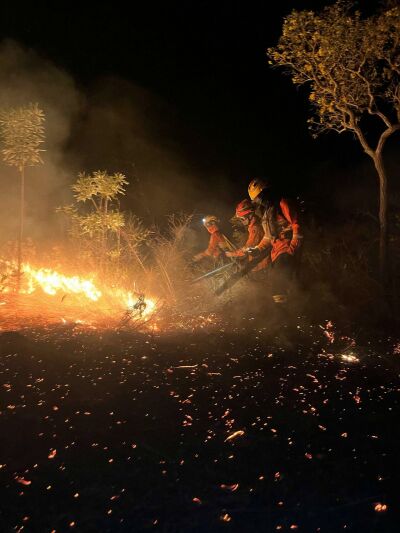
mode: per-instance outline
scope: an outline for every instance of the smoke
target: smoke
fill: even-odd
[[[37,102],[46,115],[46,139],[43,157],[46,164],[26,169],[26,236],[34,238],[49,236],[54,232],[54,207],[68,183],[69,171],[64,162],[64,149],[69,140],[72,123],[79,111],[82,102],[82,98],[70,76],[65,72],[38,55],[35,51],[24,48],[14,41],[5,41],[0,46],[0,78],[4,81],[0,87],[0,108],[25,106],[32,102]],[[19,201],[19,177],[16,168],[1,164],[0,193],[3,207],[0,211],[1,241],[13,240],[17,234]]]
[[[193,223],[186,233],[188,247],[194,251],[206,247],[209,235],[204,229],[201,221],[205,214],[216,213],[225,223],[225,230],[230,232],[229,221],[233,214],[232,186],[221,172],[210,170],[206,154],[198,153],[194,164],[189,154],[197,142],[196,133],[178,113],[171,102],[166,102],[150,91],[126,80],[110,76],[94,82],[87,90],[86,106],[75,125],[69,152],[73,166],[87,170],[106,169],[111,172],[124,172],[129,182],[125,196],[121,201],[121,207],[144,219],[145,223],[163,228],[166,224],[167,216],[173,213],[193,213]]]
[[[146,223],[163,225],[167,214],[182,212],[194,212],[192,229],[187,243],[198,251],[207,244],[208,235],[200,223],[205,214],[216,214],[223,221],[222,229],[229,234],[229,220],[233,214],[235,204],[246,197],[246,178],[241,188],[208,160],[208,153],[194,126],[174,108],[172,94],[169,103],[137,84],[114,77],[99,79],[89,87],[79,88],[71,75],[33,51],[13,41],[5,41],[0,46],[0,108],[15,107],[37,102],[46,114],[46,139],[43,165],[26,169],[26,218],[25,235],[34,239],[58,240],[56,207],[71,202],[71,185],[80,171],[106,170],[125,173],[130,184],[120,206],[144,218]],[[354,242],[363,244],[362,238],[370,240],[376,224],[374,220],[377,205],[376,178],[369,160],[334,162],[330,159],[324,163],[309,162],[310,179],[305,218],[307,270],[324,282],[331,277],[331,257],[338,252],[330,243],[344,241],[345,237]],[[15,239],[18,233],[19,177],[16,169],[0,163],[0,192],[2,203],[0,214],[0,244]],[[243,315],[245,309],[262,312],[267,296],[261,297],[256,283],[254,289],[246,287],[246,305],[238,310],[238,318]],[[328,308],[336,298],[329,287],[310,280],[308,286]],[[398,167],[398,155],[392,148],[387,159],[390,176],[394,175]],[[350,252],[340,249],[340,264],[352,265],[354,252],[352,247]],[[348,219],[357,221],[365,236],[357,238]],[[367,243],[357,256],[358,262],[370,253]],[[355,268],[353,275],[340,278],[353,280],[358,275]]]
[[[147,223],[165,224],[165,215],[178,212],[195,212],[194,226],[204,238],[200,220],[206,214],[214,212],[227,220],[233,215],[229,183],[220,171],[211,176],[206,153],[203,161],[192,163],[186,155],[197,142],[196,133],[183,117],[179,117],[173,106],[147,90],[131,82],[113,77],[95,80],[90,87],[79,88],[71,75],[30,49],[26,49],[14,41],[5,41],[0,46],[0,77],[4,81],[0,89],[0,104],[2,108],[23,106],[36,101],[46,114],[46,139],[43,165],[28,168],[26,172],[26,212],[25,235],[36,240],[57,237],[57,224],[62,222],[55,212],[55,207],[71,202],[71,186],[80,170],[89,172],[100,169],[125,173],[130,184],[120,206],[144,218]],[[3,207],[0,213],[1,241],[14,240],[18,232],[19,178],[17,170],[0,162],[0,191]]]
[[[179,142],[183,126],[177,118],[172,107],[165,104],[160,98],[146,90],[128,81],[112,77],[108,77],[94,83],[88,91],[87,106],[76,127],[73,144],[70,150],[76,154],[81,150],[79,158],[85,169],[93,170],[103,168],[112,172],[119,171],[125,173],[130,184],[122,205],[153,222],[160,216],[174,212],[192,210],[199,195],[202,181],[200,173],[193,169],[186,159]]]
[[[108,77],[94,82],[87,92],[87,106],[74,133],[74,141],[71,150],[76,154],[80,153],[80,162],[87,169],[107,168],[110,172],[119,171],[125,174],[130,184],[126,196],[122,201],[122,207],[129,209],[150,223],[164,224],[166,215],[179,212],[194,213],[193,228],[197,229],[200,237],[207,237],[200,223],[204,215],[213,213],[227,221],[233,216],[234,198],[232,194],[233,185],[219,169],[210,169],[206,151],[202,152],[202,143],[189,121],[178,113],[171,101],[167,102],[146,89],[126,80],[114,77]],[[246,188],[245,183],[242,191],[245,196]]]

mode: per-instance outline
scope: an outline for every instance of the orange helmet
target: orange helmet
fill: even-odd
[[[249,196],[252,201],[259,196],[260,193],[265,189],[269,187],[269,186],[267,182],[260,178],[254,178],[250,183],[248,187],[248,192]]]
[[[254,207],[251,201],[247,199],[245,199],[239,203],[236,208],[236,217],[240,218],[245,216],[251,213],[254,213]]]

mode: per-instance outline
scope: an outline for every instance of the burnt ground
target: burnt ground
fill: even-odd
[[[71,327],[3,332],[0,338],[0,487],[0,531],[57,532],[71,531],[116,532],[266,532],[272,531],[327,532],[399,532],[399,512],[400,358],[398,340],[378,332],[344,332],[302,319],[295,326],[278,328],[273,335],[249,317],[234,327],[222,326],[197,332],[156,334],[89,332]]]

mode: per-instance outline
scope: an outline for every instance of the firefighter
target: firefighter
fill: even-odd
[[[296,270],[302,236],[300,230],[296,209],[288,200],[279,196],[267,182],[259,178],[254,178],[248,186],[248,193],[251,200],[260,207],[264,235],[259,244],[247,250],[250,255],[256,256],[261,253],[266,252],[270,255],[272,270],[273,300],[277,305],[281,306],[287,302],[288,296],[288,288]]]
[[[234,249],[230,242],[220,230],[220,221],[215,215],[207,215],[203,220],[203,224],[209,233],[210,235],[209,243],[207,249],[193,257],[193,261],[196,262],[200,261],[205,258],[211,258],[215,260],[224,259],[226,255],[226,252],[231,251]]]
[[[235,251],[226,253],[226,257],[247,258],[251,261],[253,257],[247,253],[247,249],[257,246],[263,238],[264,232],[260,217],[256,214],[254,205],[249,199],[245,199],[237,205],[235,215],[246,228],[247,226],[248,236],[245,245],[241,248]],[[255,266],[253,272],[259,271],[265,269],[269,262],[268,256]]]

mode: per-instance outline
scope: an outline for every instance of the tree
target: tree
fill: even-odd
[[[396,6],[389,8],[389,3],[378,13],[369,17],[362,17],[361,13],[355,10],[352,2],[341,0],[317,13],[310,11],[294,11],[284,19],[282,33],[277,46],[268,49],[269,63],[274,66],[284,67],[295,85],[308,85],[310,89],[309,98],[312,111],[309,126],[315,136],[327,131],[352,132],[364,151],[372,160],[377,173],[379,185],[379,214],[380,236],[379,256],[381,277],[385,278],[387,231],[387,178],[383,156],[383,150],[386,142],[400,127],[400,8]],[[372,141],[369,132],[370,126],[377,134]]]
[[[119,210],[119,201],[118,196],[125,193],[124,185],[128,183],[124,175],[120,173],[110,174],[105,171],[98,170],[90,174],[80,173],[76,182],[71,188],[72,188],[76,202],[85,204],[89,201],[89,208],[82,212],[75,206],[68,206],[62,210],[70,216],[78,227],[78,234],[88,236],[101,246],[103,253],[111,255],[115,254],[119,247],[120,237],[120,230],[125,224],[124,214]],[[109,247],[111,239],[114,245],[117,240],[117,250]]]
[[[119,196],[125,194],[125,187],[128,183],[124,175],[118,172],[114,174],[109,174],[104,170],[98,170],[90,174],[81,173],[72,187],[76,203],[57,209],[67,215],[71,223],[71,233],[76,243],[78,243],[92,259],[96,260],[98,266],[106,267],[106,260],[118,259],[126,246],[129,250],[142,265],[136,249],[151,233],[144,228],[140,220],[131,214],[126,215],[119,209]]]
[[[117,173],[111,175],[104,171],[99,170],[90,175],[83,173],[79,174],[77,182],[72,187],[75,198],[78,202],[83,202],[90,201],[95,210],[80,217],[80,225],[83,232],[87,233],[91,236],[99,235],[102,241],[107,239],[108,232],[118,234],[118,230],[124,226],[124,217],[120,210],[112,203],[117,201],[118,195],[123,195],[125,191],[124,186],[128,183],[123,174]]]
[[[18,287],[20,283],[22,256],[22,243],[24,231],[25,180],[25,168],[28,166],[34,166],[43,163],[40,153],[44,151],[40,147],[44,140],[44,124],[45,117],[44,113],[38,106],[38,104],[30,104],[26,107],[22,107],[13,109],[8,109],[0,111],[0,128],[3,146],[2,151],[4,163],[16,167],[20,174],[21,183],[20,188],[20,219],[18,243]]]

